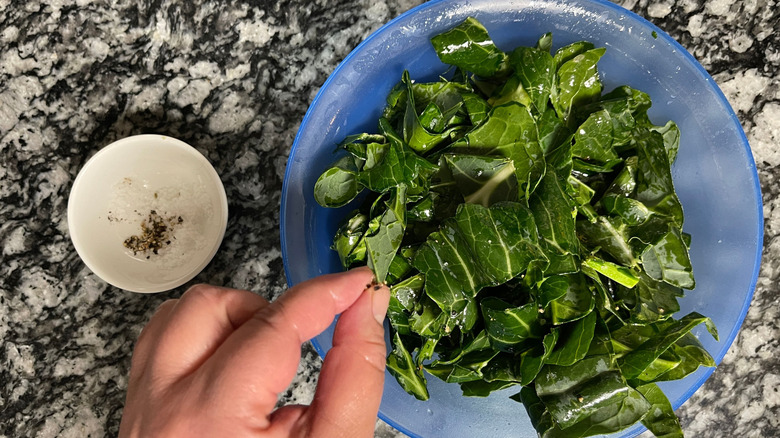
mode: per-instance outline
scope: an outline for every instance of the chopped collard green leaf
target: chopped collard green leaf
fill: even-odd
[[[683,208],[674,190],[671,169],[679,148],[680,132],[673,120],[657,126],[648,119],[649,95],[624,85],[604,94],[597,65],[606,50],[583,40],[552,51],[552,34],[541,35],[536,45],[502,52],[479,22],[472,18],[431,40],[441,60],[455,67],[453,77],[430,83],[416,83],[406,71],[390,94],[376,132],[348,136],[340,146],[346,153],[318,178],[314,198],[325,207],[340,207],[362,198],[364,203],[346,218],[332,242],[344,268],[370,265],[378,282],[391,285],[389,313],[394,348],[387,359],[388,370],[408,393],[421,400],[429,398],[426,373],[460,386],[465,396],[483,397],[515,385],[520,392],[512,398],[523,403],[540,437],[580,437],[616,432],[641,421],[656,436],[683,436],[678,420],[657,382],[679,379],[715,362],[690,331],[703,322],[714,337],[718,336],[710,319],[695,312],[678,318],[678,298],[695,284],[689,253],[690,236],[682,232]]]

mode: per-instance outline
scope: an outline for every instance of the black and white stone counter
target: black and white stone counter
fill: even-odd
[[[138,333],[160,303],[183,292],[188,285],[166,293],[148,295],[129,293],[107,285],[84,266],[69,240],[66,215],[67,197],[76,174],[91,155],[112,141],[134,134],[159,133],[187,141],[208,157],[223,180],[229,200],[230,218],[224,242],[212,263],[194,281],[253,290],[272,300],[286,289],[279,243],[279,201],[286,159],[303,114],[327,76],[358,43],[390,19],[419,4],[420,0],[285,0],[276,1],[196,0],[189,2],[165,0],[122,2],[114,0],[0,0],[0,437],[99,437],[116,435],[124,401],[131,351]],[[780,196],[780,6],[776,0],[624,0],[619,3],[652,21],[681,42],[716,79],[737,112],[753,149],[762,184],[766,230],[763,264],[754,300],[740,334],[723,363],[701,389],[678,411],[688,437],[780,437],[780,285]],[[297,377],[281,401],[309,403],[321,361],[307,344]],[[379,421],[376,436],[389,437],[398,434]]]

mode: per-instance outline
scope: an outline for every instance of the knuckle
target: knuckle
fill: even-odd
[[[217,295],[218,288],[207,284],[200,283],[192,286],[183,294],[182,298],[187,297],[204,297],[208,298]]]
[[[168,299],[162,303],[156,308],[153,316],[159,314],[160,314],[174,307],[179,301],[179,299]]]
[[[224,307],[225,302],[231,299],[234,294],[229,292],[232,290],[206,284],[196,284],[189,288],[180,299],[188,301],[195,301],[206,304],[204,305],[209,308]]]
[[[385,345],[376,341],[371,340],[367,340],[361,343],[352,344],[345,346],[348,351],[349,356],[357,359],[361,359],[371,367],[381,373],[384,373],[386,362]]]
[[[277,302],[272,305],[267,306],[254,313],[252,317],[263,329],[278,333],[285,333],[292,329],[295,329],[297,335],[297,328],[288,321],[287,315],[288,311],[283,303]]]

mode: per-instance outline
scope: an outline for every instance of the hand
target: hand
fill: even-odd
[[[383,387],[386,350],[382,322],[389,302],[389,290],[385,287],[366,287],[372,278],[371,270],[360,268],[345,273],[326,275],[294,286],[272,304],[251,292],[200,285],[192,287],[178,300],[164,301],[141,333],[132,358],[127,397],[119,434],[124,437],[372,437]],[[314,399],[310,406],[285,406],[274,410],[279,393],[286,390],[296,373],[302,343],[322,332],[340,312],[332,347],[324,360]]]

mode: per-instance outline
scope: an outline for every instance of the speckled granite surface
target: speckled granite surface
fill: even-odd
[[[0,437],[95,437],[116,435],[122,408],[130,355],[137,334],[158,304],[181,293],[185,288],[157,295],[138,295],[111,288],[82,265],[69,240],[65,213],[69,189],[80,167],[101,147],[128,134],[161,133],[187,141],[209,157],[224,181],[232,215],[222,249],[195,281],[252,289],[272,299],[285,290],[278,231],[278,203],[287,154],[304,111],[327,76],[355,45],[386,21],[417,4],[420,0],[296,0],[242,2],[222,0],[120,2],[113,0],[0,0],[0,317]],[[778,308],[780,265],[780,184],[780,7],[775,0],[682,0],[642,1],[626,0],[619,3],[650,19],[686,46],[712,74],[738,112],[758,163],[764,198],[766,225],[764,260],[756,294],[742,331],[723,363],[698,393],[678,411],[688,437],[780,437],[780,316]],[[319,366],[317,354],[307,345],[299,374],[282,401],[309,402]],[[398,434],[379,421],[376,436],[389,437]]]

